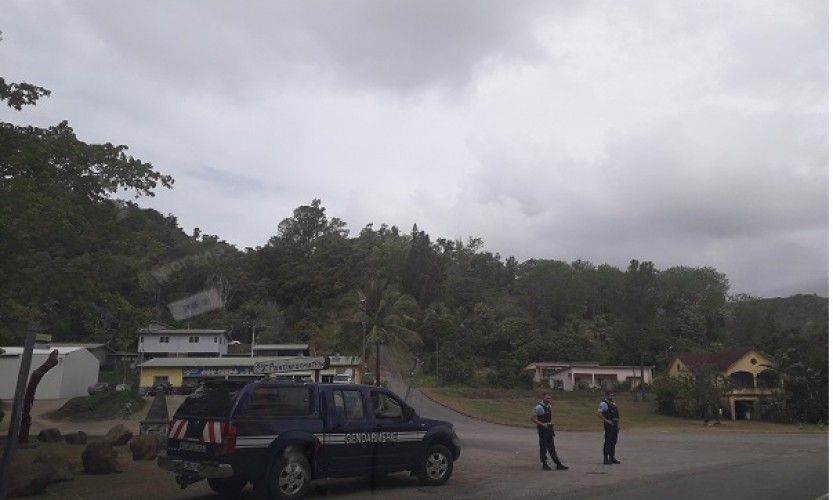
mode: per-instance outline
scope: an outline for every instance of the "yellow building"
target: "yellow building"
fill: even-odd
[[[759,351],[747,348],[733,348],[711,353],[682,353],[671,361],[668,372],[670,377],[691,376],[708,367],[724,377],[729,383],[731,388],[721,400],[721,405],[727,409],[732,419],[750,419],[759,416],[760,406],[772,403],[774,398],[783,394],[783,381],[781,376],[769,367],[772,363],[771,359]]]

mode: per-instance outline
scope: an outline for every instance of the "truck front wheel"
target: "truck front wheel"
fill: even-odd
[[[453,460],[451,452],[444,446],[439,444],[430,446],[423,459],[418,472],[418,476],[421,483],[425,485],[434,486],[442,485],[448,480],[452,473],[453,469]]]

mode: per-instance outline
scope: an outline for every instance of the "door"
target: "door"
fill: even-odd
[[[415,422],[414,415],[402,401],[392,394],[383,390],[371,390],[371,397],[375,426],[374,431],[379,433],[377,449],[378,449],[378,467],[382,469],[391,469],[400,470],[410,468],[417,460],[422,447],[422,439],[425,433]]]
[[[361,389],[334,389],[327,392],[325,398],[328,409],[328,415],[324,437],[324,445],[323,450],[328,476],[335,477],[365,475],[370,471],[373,445],[368,437],[371,424]]]

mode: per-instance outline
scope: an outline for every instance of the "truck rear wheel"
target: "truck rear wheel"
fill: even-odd
[[[422,484],[432,486],[436,486],[444,484],[449,478],[453,471],[453,458],[451,453],[445,446],[436,444],[430,447],[423,459],[418,472],[419,479]]]
[[[227,497],[233,497],[239,494],[245,486],[247,482],[245,479],[237,477],[232,477],[228,478],[210,478],[207,480],[210,488],[218,494]]]
[[[266,475],[257,487],[261,496],[271,500],[297,499],[303,498],[307,495],[311,478],[311,470],[308,459],[301,453],[291,450],[273,462]]]

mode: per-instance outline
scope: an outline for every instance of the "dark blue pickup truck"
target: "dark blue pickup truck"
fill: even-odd
[[[363,385],[276,382],[266,380],[247,383],[217,381],[205,383],[183,402],[170,423],[166,453],[157,460],[161,468],[176,473],[176,479],[182,487],[205,478],[215,492],[225,495],[237,495],[250,481],[261,497],[278,499],[299,498],[305,495],[312,479],[330,477],[370,476],[410,470],[425,485],[440,485],[447,481],[460,454],[460,443],[451,423],[418,417],[413,409],[386,389]]]

